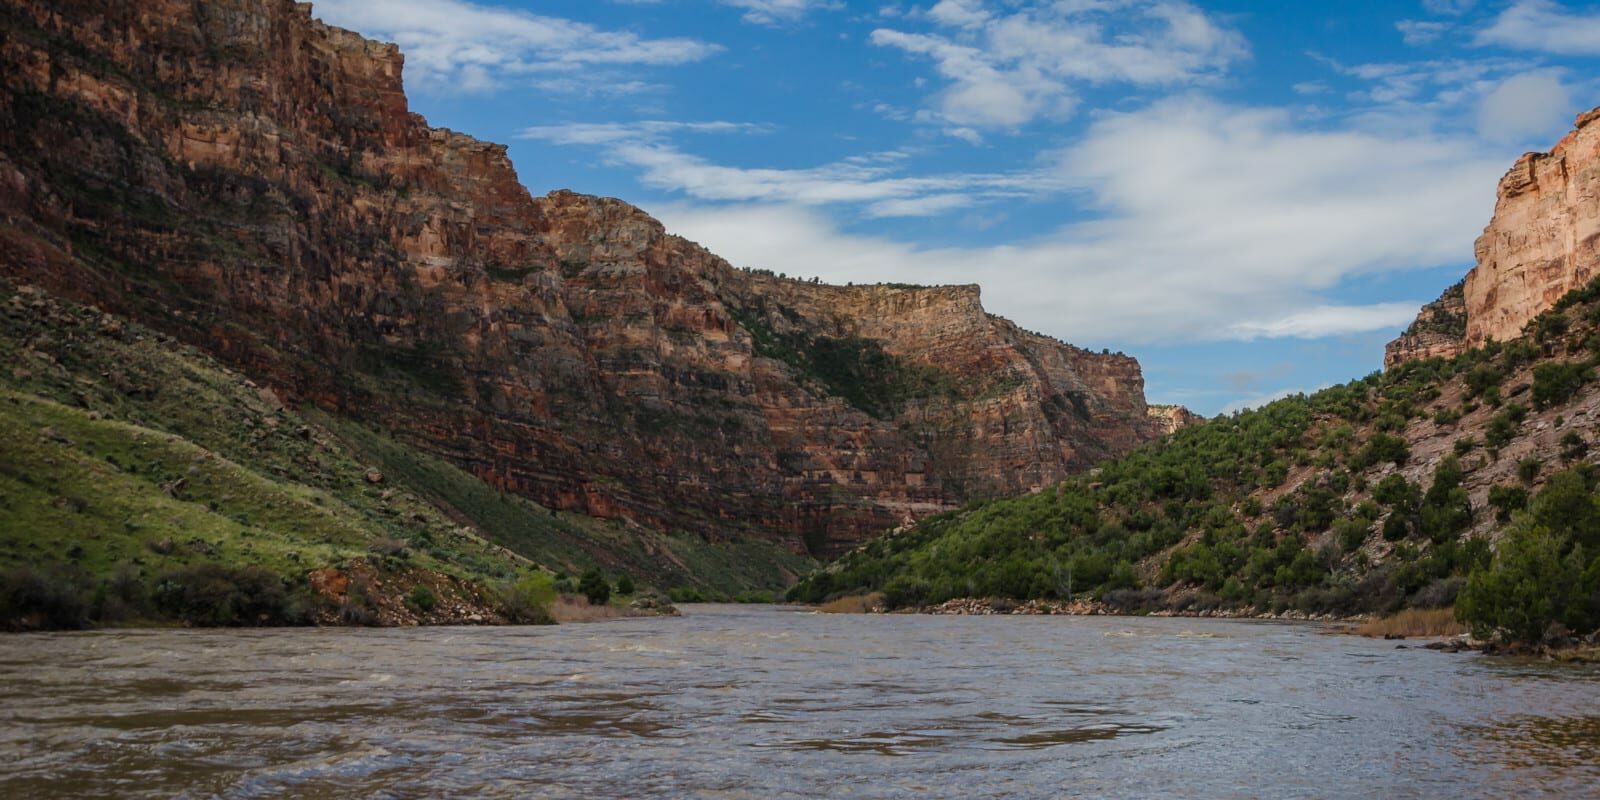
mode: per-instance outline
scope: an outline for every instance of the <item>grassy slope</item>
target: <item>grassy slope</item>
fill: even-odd
[[[1347,613],[1450,604],[1471,568],[1484,565],[1510,514],[1554,474],[1584,462],[1600,418],[1600,393],[1591,381],[1600,355],[1600,293],[1594,287],[1574,293],[1514,342],[1480,348],[1455,359],[1413,363],[1310,395],[1293,397],[1191,428],[1034,495],[981,504],[925,521],[908,532],[872,542],[800,583],[790,596],[812,602],[847,594],[884,590],[890,605],[916,605],[964,596],[1040,598],[1093,595],[1130,609],[1224,607]]]
[[[576,575],[594,566],[612,574],[629,574],[635,580],[660,589],[692,587],[714,596],[753,590],[781,590],[816,564],[811,558],[795,555],[773,543],[755,540],[712,544],[695,535],[665,533],[545,508],[525,498],[499,492],[447,462],[361,426],[313,412],[309,416],[332,431],[386,473],[416,488],[430,503],[501,544],[555,570]]]
[[[592,566],[631,574],[639,585],[669,588],[689,584],[714,593],[780,588],[813,563],[763,543],[725,545],[631,530],[575,515],[553,513],[522,499],[500,495],[465,472],[361,427],[315,412],[284,409],[273,396],[191,348],[122,320],[0,284],[0,403],[0,570],[62,566],[92,582],[129,571],[145,582],[200,563],[261,568],[303,585],[307,571],[329,566],[389,565],[391,590],[402,592],[418,580],[412,571],[454,577],[469,585],[500,585],[540,564],[574,573]]]

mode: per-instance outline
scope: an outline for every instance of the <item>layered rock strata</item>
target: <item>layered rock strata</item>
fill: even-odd
[[[1499,180],[1494,216],[1475,244],[1476,266],[1467,274],[1458,299],[1449,294],[1424,309],[1412,329],[1390,345],[1385,359],[1386,367],[1414,358],[1452,355],[1492,339],[1504,341],[1517,337],[1528,322],[1554,305],[1563,295],[1590,282],[1600,271],[1600,123],[1600,107],[1577,116],[1574,129],[1548,152],[1527,153]],[[1464,326],[1429,330],[1429,322],[1441,314],[1464,314]],[[1420,325],[1423,335],[1413,335]]]
[[[566,192],[530,197],[500,146],[430,126],[407,108],[399,49],[315,21],[309,7],[284,0],[0,1],[0,272],[143,321],[208,350],[295,401],[385,425],[403,440],[457,463],[496,487],[557,507],[663,529],[697,531],[714,541],[761,535],[824,556],[882,530],[970,498],[1025,491],[1157,436],[1169,426],[1147,415],[1138,363],[1126,356],[1088,352],[1020,329],[983,311],[976,287],[822,286],[737,269],[625,203]]]

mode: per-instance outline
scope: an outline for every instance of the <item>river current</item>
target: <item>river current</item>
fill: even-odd
[[[1329,633],[1316,625],[1185,619],[1024,617],[834,616],[778,607],[688,606],[685,616],[554,627],[114,631],[0,637],[0,796],[171,797],[927,797],[1592,797],[1600,793],[1600,670],[1443,653]]]

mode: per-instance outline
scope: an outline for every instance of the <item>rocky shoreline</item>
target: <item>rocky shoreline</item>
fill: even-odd
[[[916,613],[934,615],[1053,615],[1076,616],[1133,616],[1277,620],[1323,622],[1345,622],[1362,621],[1363,617],[1350,617],[1328,614],[1313,614],[1290,609],[1280,613],[1258,611],[1253,609],[1210,609],[1200,610],[1160,609],[1144,613],[1131,612],[1096,600],[1082,600],[1066,601],[1037,599],[1024,601],[1016,601],[1004,598],[956,598],[939,604],[895,613]]]
[[[897,613],[960,616],[1018,615],[1033,616],[1135,616],[1184,618],[1244,619],[1278,621],[1355,623],[1367,621],[1368,617],[1313,614],[1291,610],[1279,613],[1237,609],[1180,610],[1164,609],[1143,613],[1133,613],[1093,600],[1060,601],[1042,600],[1015,601],[1003,598],[957,598],[936,605],[888,612],[878,606],[867,613]],[[1450,653],[1470,652],[1578,664],[1600,664],[1600,631],[1581,637],[1557,630],[1546,641],[1535,644],[1476,640],[1467,636],[1431,636],[1385,635],[1380,638],[1402,642],[1428,640],[1423,644],[1397,644],[1398,649],[1411,647]],[[1352,627],[1340,627],[1331,632],[1363,636]]]

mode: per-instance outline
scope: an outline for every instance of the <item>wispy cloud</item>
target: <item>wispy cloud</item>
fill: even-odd
[[[1391,302],[1363,305],[1324,305],[1295,311],[1282,317],[1258,319],[1235,324],[1228,330],[1232,337],[1241,339],[1274,338],[1289,338],[1316,339],[1331,336],[1398,328],[1416,317],[1421,301]]]
[[[468,91],[495,89],[509,79],[543,80],[547,90],[582,86],[575,76],[584,70],[625,65],[675,65],[705,59],[722,49],[717,45],[680,37],[649,39],[630,32],[604,30],[576,21],[457,0],[386,0],[380,4],[362,0],[316,0],[315,15],[329,23],[400,44],[407,57],[407,81],[424,89],[448,87]]]
[[[604,145],[625,142],[654,141],[668,134],[677,133],[749,133],[767,130],[767,126],[723,121],[698,122],[659,120],[645,120],[625,123],[572,123],[524,128],[519,135],[523,138],[546,141],[562,145]]]
[[[748,23],[771,26],[796,23],[814,11],[828,9],[838,9],[844,7],[836,0],[717,0],[723,5],[746,10],[742,19]]]
[[[1437,41],[1454,27],[1449,23],[1434,21],[1402,20],[1396,23],[1396,28],[1402,35],[1404,43],[1410,46],[1421,46],[1431,44]]]
[[[1116,2],[1064,2],[1033,4],[1021,8],[1009,3],[997,11],[981,0],[941,0],[920,16],[933,24],[934,30],[925,32],[880,28],[871,33],[871,43],[930,60],[946,84],[923,117],[957,129],[1014,128],[1042,116],[1065,116],[1078,104],[1078,86],[1122,83],[1140,86],[1171,86],[1220,75],[1230,63],[1249,56],[1244,38],[1181,0],[1120,0]]]
[[[1519,0],[1507,8],[1486,28],[1477,34],[1476,43],[1483,45],[1498,45],[1517,49],[1563,55],[1600,55],[1600,12],[1592,8],[1586,11],[1575,11],[1550,0]]]
[[[647,121],[627,123],[581,123],[526,128],[520,136],[565,145],[599,147],[608,162],[638,168],[640,183],[698,200],[725,202],[791,203],[806,206],[855,205],[868,217],[938,216],[953,210],[1004,197],[1035,196],[1067,190],[1066,182],[1048,171],[1031,170],[1007,173],[955,173],[913,176],[903,174],[904,150],[871,153],[809,168],[755,168],[724,165],[687,152],[668,140],[676,133],[759,133],[771,130],[763,126],[722,121],[708,122]]]

